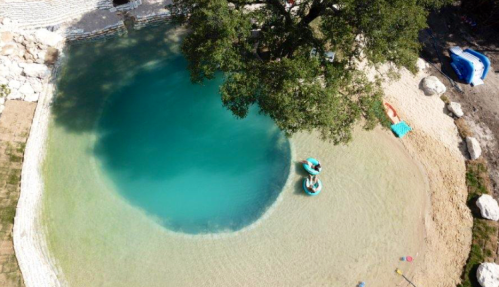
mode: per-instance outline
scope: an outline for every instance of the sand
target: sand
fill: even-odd
[[[402,70],[400,79],[385,84],[384,88],[387,100],[397,109],[400,115],[415,130],[401,140],[411,156],[422,164],[426,172],[430,187],[431,208],[425,219],[426,239],[426,249],[424,253],[424,263],[418,266],[414,281],[424,282],[426,286],[445,287],[456,286],[460,281],[462,270],[468,256],[471,244],[471,237],[472,217],[469,209],[466,204],[467,196],[467,191],[465,179],[465,160],[462,149],[463,145],[452,118],[445,113],[445,106],[438,96],[429,97],[424,95],[422,91],[418,89],[419,81],[424,77],[429,75],[424,71],[415,76],[406,70]]]

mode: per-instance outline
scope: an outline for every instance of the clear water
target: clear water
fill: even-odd
[[[43,176],[45,186],[41,224],[45,232],[50,253],[61,272],[60,277],[71,286],[117,286],[355,286],[360,281],[366,281],[369,287],[399,286],[405,282],[393,270],[398,267],[411,277],[411,269],[424,260],[417,256],[423,239],[426,187],[423,175],[396,138],[386,131],[356,132],[353,142],[345,147],[321,141],[313,134],[299,134],[291,139],[293,157],[289,158],[289,145],[268,120],[255,114],[246,121],[236,121],[221,107],[216,95],[215,81],[200,87],[190,87],[190,94],[182,93],[174,100],[168,96],[184,88],[180,83],[189,83],[185,71],[170,69],[169,65],[186,65],[178,56],[178,33],[164,28],[143,31],[121,38],[73,47],[67,53],[67,61],[61,73],[57,101],[53,106]],[[219,202],[214,203],[223,215],[234,213],[235,220],[208,216],[213,198],[202,197],[210,202],[200,210],[187,210],[170,202],[154,203],[154,198],[180,202],[190,200],[191,189],[219,185],[235,185],[231,203],[249,203],[240,209],[247,217],[236,217],[240,214]],[[324,189],[318,197],[305,196],[302,189],[303,171],[295,161],[312,155],[320,158],[325,167],[321,173]],[[230,147],[223,150],[203,138],[199,144],[187,140],[180,144],[178,138],[193,138],[205,134],[204,130],[221,138],[231,137]],[[205,149],[218,156],[206,158],[204,153],[189,155],[188,162],[181,162],[188,152],[184,147]],[[287,177],[290,164],[290,173],[284,188],[264,193],[280,176]],[[415,256],[414,264],[401,264],[398,258],[408,255]],[[184,173],[203,175],[202,180],[181,178]],[[190,192],[164,193],[177,187],[183,190],[186,183]],[[220,173],[224,183],[208,177],[211,173]],[[222,168],[217,163],[228,159],[231,168]],[[183,104],[177,111],[168,104]],[[215,119],[207,110],[218,111]],[[184,214],[192,215],[195,220],[185,219]],[[243,181],[245,174],[254,181]],[[192,99],[202,102],[202,109]],[[201,172],[197,167],[211,167]],[[203,120],[194,122],[192,116]],[[249,140],[239,142],[235,137]],[[243,160],[251,164],[240,165]],[[191,164],[202,160],[203,164]]]
[[[259,217],[268,205],[274,201],[282,188],[289,172],[290,153],[288,142],[270,119],[257,113],[255,109],[245,120],[238,120],[222,106],[218,92],[219,81],[212,81],[202,86],[191,84],[184,59],[179,56],[159,64],[155,69],[138,74],[131,85],[117,94],[107,103],[98,126],[99,137],[95,151],[103,166],[122,194],[131,202],[162,221],[167,227],[192,233],[231,229],[236,230],[247,225]]]

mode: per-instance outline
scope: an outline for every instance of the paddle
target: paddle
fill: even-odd
[[[418,287],[413,283],[403,274],[401,270],[397,268],[396,270],[397,274],[401,275],[405,280],[415,287]]]

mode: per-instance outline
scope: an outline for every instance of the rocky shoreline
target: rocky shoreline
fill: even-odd
[[[91,11],[86,10],[70,21],[71,11],[62,23],[59,18],[54,18],[54,22],[45,24],[45,28],[39,28],[40,24],[32,24],[8,18],[10,12],[4,9],[0,13],[0,88],[0,118],[6,100],[20,100],[38,103],[26,148],[22,173],[21,192],[16,212],[13,236],[15,252],[26,286],[64,286],[64,279],[49,255],[43,232],[37,220],[41,210],[41,201],[43,190],[43,182],[41,176],[41,166],[44,156],[44,147],[47,134],[51,103],[56,89],[55,83],[59,66],[62,61],[64,48],[67,44],[82,41],[91,41],[126,34],[129,29],[140,29],[147,26],[160,24],[169,20],[170,13],[164,8],[169,1],[157,0],[137,0],[114,8],[110,0],[100,0]],[[39,4],[38,2],[27,2],[18,7],[25,9],[30,9]],[[7,4],[0,2],[0,7]],[[125,21],[130,23],[127,28]]]

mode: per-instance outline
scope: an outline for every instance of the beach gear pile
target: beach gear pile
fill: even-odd
[[[392,123],[391,127],[390,125],[392,131],[397,137],[401,138],[413,129],[409,126],[409,125],[399,118],[399,117],[396,111],[389,103],[385,102],[384,101],[384,105],[386,113],[386,114]]]
[[[303,188],[306,193],[311,196],[313,196],[317,195],[321,192],[322,188],[322,184],[321,180],[317,179],[316,183],[312,186],[311,178],[310,176],[303,179]],[[317,159],[313,158],[308,158],[307,160],[303,162],[303,166],[306,171],[312,176],[312,178],[317,176],[320,172],[321,170],[320,163]]]

